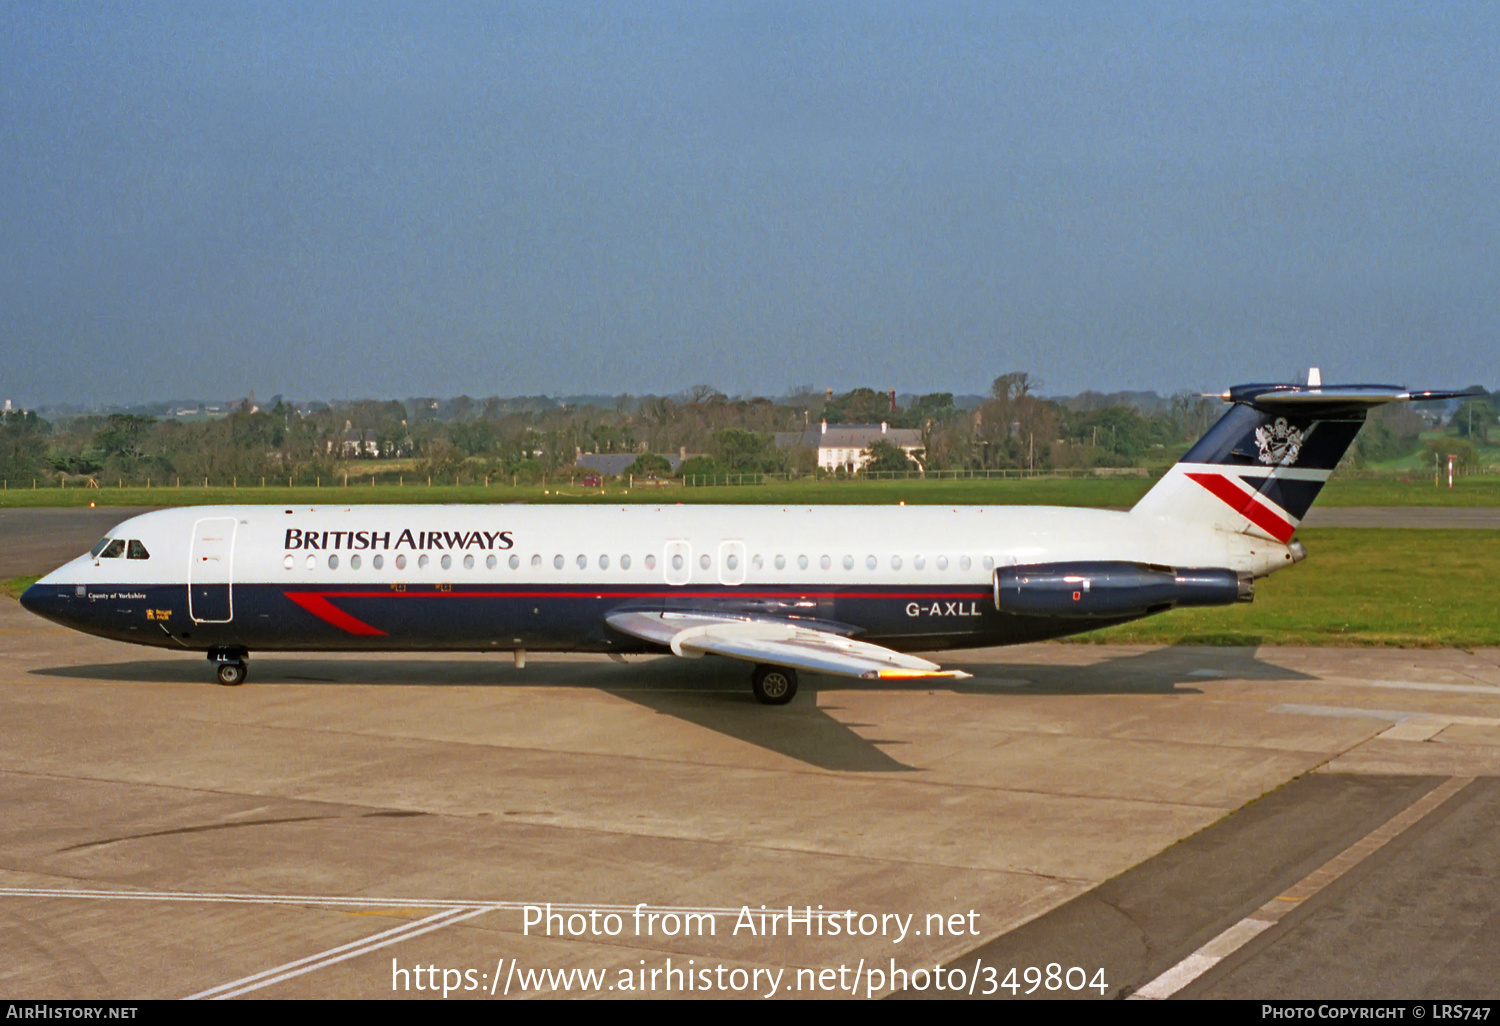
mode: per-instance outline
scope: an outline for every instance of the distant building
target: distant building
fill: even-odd
[[[346,420],[345,428],[336,440],[327,441],[327,450],[329,454],[337,455],[343,458],[377,458],[381,456],[381,447],[374,431],[370,430],[353,429],[350,421]]]
[[[869,446],[877,441],[885,441],[899,448],[920,467],[919,455],[923,449],[920,432],[914,429],[889,428],[887,421],[878,424],[830,425],[824,420],[817,430],[778,433],[775,437],[776,444],[783,449],[812,448],[816,450],[818,467],[830,472],[843,471],[850,474],[860,472],[870,460]]]

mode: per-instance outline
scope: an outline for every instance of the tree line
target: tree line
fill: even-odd
[[[873,470],[979,470],[1162,466],[1178,458],[1224,410],[1220,400],[1187,394],[1134,402],[1090,392],[1064,399],[1039,397],[1036,381],[1023,371],[999,375],[985,397],[958,402],[950,392],[894,399],[890,393],[862,387],[838,394],[805,390],[778,398],[732,398],[706,385],[671,396],[623,397],[570,404],[547,400],[436,398],[297,406],[280,400],[261,408],[246,402],[222,419],[191,421],[130,413],[78,416],[54,424],[30,411],[0,413],[0,475],[14,486],[75,480],[182,481],[335,480],[340,474],[366,475],[380,469],[446,481],[498,477],[530,481],[567,470],[581,453],[635,454],[629,473],[667,475],[673,472],[664,455],[686,456],[678,474],[760,473],[818,474],[812,448],[775,444],[778,432],[815,436],[821,424],[884,423],[919,433],[919,464],[889,443],[872,446]],[[1418,451],[1426,423],[1417,411],[1401,403],[1377,409],[1348,459],[1356,464],[1386,461]],[[1425,443],[1436,451],[1455,451],[1463,464],[1478,465],[1478,449],[1495,432],[1500,393],[1482,393],[1456,408],[1443,439]]]

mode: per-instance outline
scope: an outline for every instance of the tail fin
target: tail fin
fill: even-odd
[[[1449,399],[1468,393],[1436,391],[1412,392],[1396,385],[1320,385],[1314,376],[1309,385],[1257,384],[1236,386],[1221,396],[1233,406],[1131,511],[1137,515],[1205,523],[1226,531],[1256,535],[1287,543],[1365,421],[1369,409],[1389,402]]]

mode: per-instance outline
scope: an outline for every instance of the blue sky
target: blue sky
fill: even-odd
[[[53,4],[17,0],[0,8],[0,393],[21,402],[125,402],[173,396],[289,395],[319,397],[674,391],[703,381],[731,393],[775,394],[797,385],[978,392],[1002,371],[1027,370],[1049,391],[1210,388],[1324,367],[1325,379],[1500,385],[1500,9],[1484,4],[679,4]]]

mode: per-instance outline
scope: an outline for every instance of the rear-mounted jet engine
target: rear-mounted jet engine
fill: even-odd
[[[1248,575],[1221,568],[1177,568],[1143,563],[1104,561],[1083,561],[1001,567],[994,572],[994,597],[996,609],[1004,613],[1029,616],[1094,618],[1116,618],[1142,616],[1181,606],[1217,606],[1253,600],[1253,580]]]

